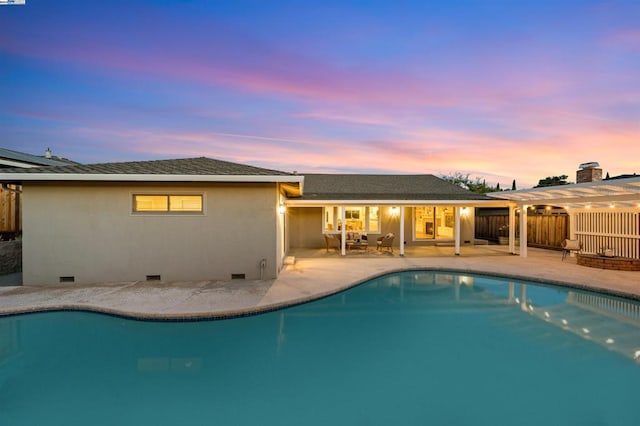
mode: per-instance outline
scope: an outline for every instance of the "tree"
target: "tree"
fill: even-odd
[[[571,183],[567,181],[568,176],[566,175],[561,175],[559,176],[553,176],[547,177],[543,179],[540,179],[538,184],[533,188],[544,187],[566,185]]]
[[[610,178],[609,172],[607,172],[606,175],[605,180],[609,180]]]
[[[516,189],[516,180],[514,179],[512,183],[512,188],[510,189],[515,191]]]
[[[469,190],[476,193],[484,194],[484,193],[500,191],[499,184],[495,187],[486,184],[486,180],[482,178],[478,177],[471,179],[468,174],[464,174],[460,172],[456,172],[448,175],[440,175],[440,178],[449,182],[453,184]]]

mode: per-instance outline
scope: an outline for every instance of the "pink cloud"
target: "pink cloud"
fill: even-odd
[[[385,69],[357,68],[315,60],[307,55],[288,51],[241,37],[234,41],[233,49],[221,41],[209,40],[205,42],[161,39],[142,41],[152,46],[164,46],[163,49],[152,48],[135,50],[127,44],[108,43],[97,36],[85,36],[72,44],[62,44],[52,50],[43,44],[20,38],[9,41],[0,39],[0,50],[14,54],[88,67],[129,78],[169,78],[176,81],[193,82],[216,87],[233,87],[247,92],[292,97],[309,100],[342,104],[373,104],[405,110],[415,106],[450,107],[471,102],[504,102],[525,97],[538,96],[554,92],[565,84],[565,80],[541,71],[542,67],[535,71],[523,66],[520,70],[497,77],[495,69],[513,69],[513,65],[505,62],[507,58],[488,52],[467,59],[467,66],[444,70],[427,63],[413,62]]]

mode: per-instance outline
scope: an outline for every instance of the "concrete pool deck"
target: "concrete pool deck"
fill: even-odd
[[[309,301],[341,291],[367,280],[390,272],[420,269],[430,269],[471,273],[489,274],[587,289],[640,300],[640,273],[597,269],[577,265],[574,257],[561,261],[561,252],[529,248],[529,258],[509,255],[505,246],[486,246],[482,247],[463,247],[461,256],[453,256],[453,247],[431,247],[412,250],[404,257],[389,253],[351,253],[344,257],[321,250],[297,250],[295,264],[287,266],[276,280],[191,281],[187,282],[145,282],[107,283],[87,285],[31,286],[12,286],[0,287],[0,316],[55,310],[85,310],[139,319],[176,320],[209,319],[247,315],[276,309]]]

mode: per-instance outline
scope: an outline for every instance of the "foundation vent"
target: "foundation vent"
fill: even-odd
[[[242,274],[231,274],[231,278],[232,280],[239,279],[245,279],[245,275],[244,273]]]
[[[59,277],[59,282],[62,283],[74,283],[75,281],[75,277],[73,276],[63,276]]]
[[[147,275],[146,277],[146,281],[161,281],[161,275]]]

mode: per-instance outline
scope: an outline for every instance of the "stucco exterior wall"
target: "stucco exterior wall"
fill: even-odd
[[[259,279],[261,259],[266,259],[264,279],[275,278],[278,270],[277,235],[278,230],[277,221],[278,190],[275,184],[194,184],[172,185],[80,184],[59,185],[30,183],[23,186],[23,283],[33,285],[59,284],[61,277],[75,277],[75,283],[89,283],[145,280],[148,275],[159,275],[163,281],[230,279],[232,274],[245,274],[247,279]],[[132,214],[131,200],[133,193],[204,193],[204,215]]]
[[[316,248],[325,246],[325,241],[322,232],[322,207],[306,207],[304,208],[288,208],[290,244],[290,248]]]

